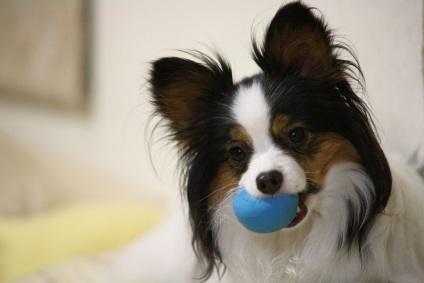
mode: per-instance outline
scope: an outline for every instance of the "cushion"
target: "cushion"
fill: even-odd
[[[126,203],[87,203],[83,204],[73,204],[31,217],[0,217],[0,283],[4,283],[27,275],[61,261],[77,257],[85,256],[118,248],[130,242],[151,228],[162,219],[163,215],[161,208],[152,204]]]

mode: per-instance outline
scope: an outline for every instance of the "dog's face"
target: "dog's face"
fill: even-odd
[[[209,202],[211,207],[217,209],[225,197],[231,196],[228,191],[235,191],[240,188],[245,188],[251,195],[259,197],[266,197],[279,194],[299,194],[300,198],[298,214],[289,227],[295,226],[301,222],[313,205],[309,196],[317,193],[324,188],[324,184],[329,170],[338,163],[347,162],[361,163],[361,159],[350,141],[335,132],[335,116],[327,120],[323,117],[329,114],[327,109],[317,108],[317,99],[323,99],[322,95],[316,91],[297,89],[296,83],[285,82],[277,88],[269,88],[275,85],[260,76],[238,86],[229,105],[228,123],[232,125],[224,142],[226,146],[224,161],[219,165],[217,174],[211,183]],[[293,103],[300,95],[311,96],[301,104]],[[344,102],[332,100],[333,104],[339,104]],[[289,86],[294,87],[287,90],[281,87]]]
[[[383,210],[390,196],[391,178],[387,162],[375,136],[367,108],[351,88],[354,71],[361,71],[355,62],[339,59],[339,53],[353,54],[345,45],[334,43],[334,36],[319,17],[302,4],[295,2],[282,7],[271,22],[261,48],[253,42],[253,57],[263,72],[237,83],[233,82],[231,68],[218,54],[215,60],[201,53],[192,53],[200,62],[175,57],[159,59],[153,63],[150,80],[153,106],[167,124],[171,138],[178,143],[181,154],[181,162],[194,236],[195,249],[208,261],[207,275],[212,271],[216,260],[220,255],[212,229],[212,215],[226,198],[230,198],[236,190],[243,187],[253,195],[262,197],[275,194],[298,193],[300,197],[298,214],[287,230],[301,224],[315,208],[314,196],[325,190],[327,175],[339,163],[354,163],[363,167],[373,186],[366,201],[355,206],[368,206],[359,212],[352,208],[351,214],[363,219],[353,219],[346,225],[351,233],[343,233],[345,243],[360,242],[377,213]]]

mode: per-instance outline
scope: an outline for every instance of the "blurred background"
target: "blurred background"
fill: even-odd
[[[6,282],[67,258],[120,247],[130,242],[172,212],[179,202],[178,176],[175,172],[176,153],[156,138],[150,139],[152,125],[148,123],[151,112],[146,82],[151,61],[164,56],[182,56],[176,49],[195,49],[207,52],[209,46],[222,52],[233,66],[235,79],[239,79],[259,71],[250,56],[250,40],[252,32],[260,36],[282,2],[274,0],[258,1],[232,1],[74,0],[0,0],[0,282]],[[424,140],[424,103],[422,69],[423,15],[423,0],[309,0],[305,2],[318,8],[336,32],[354,46],[365,76],[369,103],[375,116],[384,146],[408,157]],[[18,247],[39,248],[41,252],[52,239],[59,239],[60,246],[72,245],[76,241],[85,241],[84,248],[51,255],[38,265],[30,261],[40,256],[35,253],[21,251]],[[70,236],[77,231],[91,231],[89,236],[76,240]],[[97,245],[97,232],[107,239],[102,245]],[[58,222],[51,221],[51,214],[57,215]],[[65,225],[70,218],[76,226]],[[150,140],[153,144],[149,154]]]

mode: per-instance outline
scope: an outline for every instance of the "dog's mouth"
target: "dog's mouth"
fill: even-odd
[[[292,221],[286,228],[290,228],[294,227],[300,223],[306,216],[308,212],[308,208],[306,205],[306,199],[312,194],[316,194],[319,190],[313,187],[309,187],[311,188],[308,188],[307,192],[299,193],[299,201],[297,213],[295,217]]]
[[[297,213],[295,217],[292,221],[286,228],[291,228],[295,226],[301,222],[306,216],[308,212],[308,209],[305,203],[305,201],[307,197],[308,194],[306,193],[300,193],[299,196],[299,201]]]

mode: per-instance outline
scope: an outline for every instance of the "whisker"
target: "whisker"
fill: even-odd
[[[231,183],[230,183],[220,188],[215,190],[203,198],[199,200],[194,203],[195,205],[198,204],[198,203],[203,201],[213,195],[223,190],[228,188],[229,187],[236,185],[238,185],[238,183],[237,182],[233,182]]]
[[[232,205],[229,201],[237,192],[238,192],[239,188],[238,186],[230,190],[225,194],[224,198],[218,208],[215,208],[215,213],[222,215],[221,216],[221,218],[223,214],[225,217],[225,213],[221,214],[221,211],[228,209],[230,209]]]

